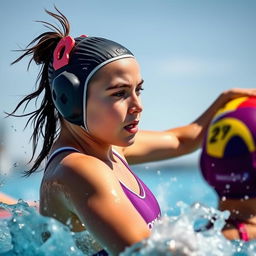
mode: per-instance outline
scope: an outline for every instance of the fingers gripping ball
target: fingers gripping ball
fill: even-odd
[[[214,187],[219,196],[225,196],[229,198],[233,198],[256,197],[256,97],[241,97],[228,102],[224,107],[217,112],[208,129],[203,145],[200,161],[201,170],[204,177],[209,184]]]

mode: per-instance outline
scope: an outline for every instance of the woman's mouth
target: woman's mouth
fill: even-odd
[[[127,125],[123,128],[130,133],[133,134],[137,133],[138,129],[138,125],[139,121],[134,121],[128,125]]]

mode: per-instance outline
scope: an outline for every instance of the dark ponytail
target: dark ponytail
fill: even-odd
[[[42,34],[37,37],[24,49],[19,51],[25,52],[11,64],[15,64],[27,56],[32,55],[32,57],[29,62],[27,70],[29,69],[31,62],[34,61],[38,65],[42,65],[36,81],[36,90],[22,99],[13,111],[7,115],[17,117],[29,117],[27,122],[25,128],[32,122],[33,132],[31,136],[32,144],[32,156],[29,162],[30,162],[34,159],[39,140],[42,135],[43,139],[43,146],[40,152],[36,158],[31,168],[27,171],[25,171],[25,176],[28,176],[34,173],[48,154],[57,135],[58,129],[58,123],[59,117],[52,100],[48,76],[48,67],[52,60],[53,52],[60,39],[68,35],[70,31],[70,26],[66,17],[55,7],[55,8],[58,13],[53,13],[47,10],[45,10],[48,14],[59,21],[61,28],[59,28],[45,21],[38,21],[44,24],[44,26],[51,30]],[[40,107],[34,111],[20,115],[15,114],[16,111],[25,103],[23,114],[27,106],[33,99],[37,101],[40,94],[44,93]]]

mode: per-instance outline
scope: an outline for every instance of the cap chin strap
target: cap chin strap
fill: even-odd
[[[80,126],[88,133],[90,133],[88,128],[87,121],[87,95],[88,85],[90,80],[95,73],[102,67],[107,64],[116,60],[122,59],[125,58],[135,58],[133,55],[129,54],[124,54],[126,55],[122,55],[114,57],[103,62],[94,68],[87,77],[84,86],[83,104],[84,108],[83,115],[83,125]]]

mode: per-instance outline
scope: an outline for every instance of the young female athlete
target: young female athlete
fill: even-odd
[[[21,60],[24,56],[32,55],[32,60],[42,67],[38,80],[39,84],[37,90],[25,97],[17,106],[12,115],[22,105],[44,93],[41,105],[38,109],[26,115],[31,115],[30,120],[34,122],[33,143],[33,159],[39,136],[43,134],[43,147],[27,175],[32,174],[47,157],[47,163],[45,169],[40,192],[40,212],[44,215],[53,217],[64,223],[69,223],[72,231],[80,231],[87,229],[107,252],[115,256],[129,246],[150,236],[150,230],[155,222],[160,216],[160,209],[156,199],[147,187],[131,170],[128,164],[143,163],[149,161],[156,161],[186,154],[192,152],[200,146],[204,132],[217,109],[232,98],[243,95],[256,95],[256,90],[242,89],[234,89],[222,93],[206,112],[189,125],[160,132],[138,130],[142,109],[140,97],[143,81],[138,63],[132,53],[122,45],[104,38],[85,36],[73,38],[69,35],[70,27],[67,18],[57,10],[57,14],[47,11],[47,13],[57,19],[61,24],[63,31],[46,22],[42,22],[52,29],[34,39],[25,51],[14,63]]]
[[[219,209],[222,211],[226,210],[230,211],[230,216],[223,230],[224,236],[230,240],[239,239],[246,241],[256,239],[256,160],[255,156],[256,150],[256,97],[240,97],[229,102],[217,113],[207,131],[200,160],[202,173],[207,182],[214,188],[219,198]]]

